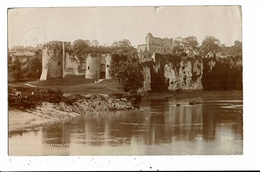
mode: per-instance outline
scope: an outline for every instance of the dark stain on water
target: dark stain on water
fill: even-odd
[[[233,100],[226,99],[200,99],[200,104],[190,105],[190,99],[181,99],[149,100],[141,102],[141,110],[104,112],[96,114],[90,117],[83,117],[63,122],[41,126],[36,129],[38,130],[10,134],[9,139],[9,155],[238,155],[243,154],[243,103],[241,99]]]

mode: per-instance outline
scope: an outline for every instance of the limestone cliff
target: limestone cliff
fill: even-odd
[[[164,55],[156,54],[155,61],[143,62],[142,64],[143,68],[144,80],[144,90],[148,91],[149,90],[179,90],[177,89],[184,90],[196,90],[203,89],[202,83],[203,67],[203,63],[202,59],[198,58],[196,59],[175,57],[171,55]]]

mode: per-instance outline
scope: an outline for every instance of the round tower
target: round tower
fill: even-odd
[[[45,47],[42,51],[42,72],[40,78],[40,80],[47,80],[48,66],[49,59],[47,47]]]
[[[111,77],[110,72],[111,63],[112,59],[111,54],[107,54],[106,58],[106,62],[105,66],[106,72],[105,71],[106,74],[105,79],[112,79],[112,75]]]
[[[88,54],[86,60],[86,73],[85,78],[90,79],[99,79],[100,77],[100,71],[101,61],[101,57],[99,56],[98,55],[94,57],[90,54]]]

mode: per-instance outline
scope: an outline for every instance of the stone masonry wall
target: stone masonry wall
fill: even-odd
[[[112,76],[110,74],[110,70],[112,59],[112,58],[111,54],[107,54],[106,59],[106,64],[105,62],[106,69],[106,73],[105,71],[106,75],[105,78],[108,79],[112,79]]]
[[[62,55],[60,51],[52,49],[49,49],[47,53],[49,57],[48,72],[48,78],[55,78],[62,77]]]
[[[101,60],[101,56],[93,56],[90,54],[88,54],[86,60],[86,73],[85,78],[90,79],[95,79],[100,78],[100,72]]]
[[[85,73],[84,69],[82,73],[82,71],[79,71],[79,66],[81,65],[79,60],[75,54],[74,56],[69,54],[70,53],[66,53],[65,58],[65,75],[84,75]],[[84,68],[85,70],[85,66],[84,64]]]

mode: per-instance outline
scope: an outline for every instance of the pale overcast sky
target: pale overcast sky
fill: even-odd
[[[15,45],[34,46],[38,43],[42,43],[54,40],[67,41],[72,42],[77,39],[99,40],[101,46],[104,44],[110,45],[115,40],[129,39],[133,46],[145,43],[145,37],[149,31],[153,36],[162,38],[166,37],[174,39],[179,36],[183,37],[192,36],[196,36],[200,44],[206,35],[213,36],[217,38],[224,44],[228,46],[233,44],[235,40],[241,41],[242,32],[241,19],[242,17],[238,6],[185,6],[180,7],[162,7],[158,8],[150,7],[114,7],[58,8],[24,8],[10,9],[8,12],[8,30],[9,48]]]

